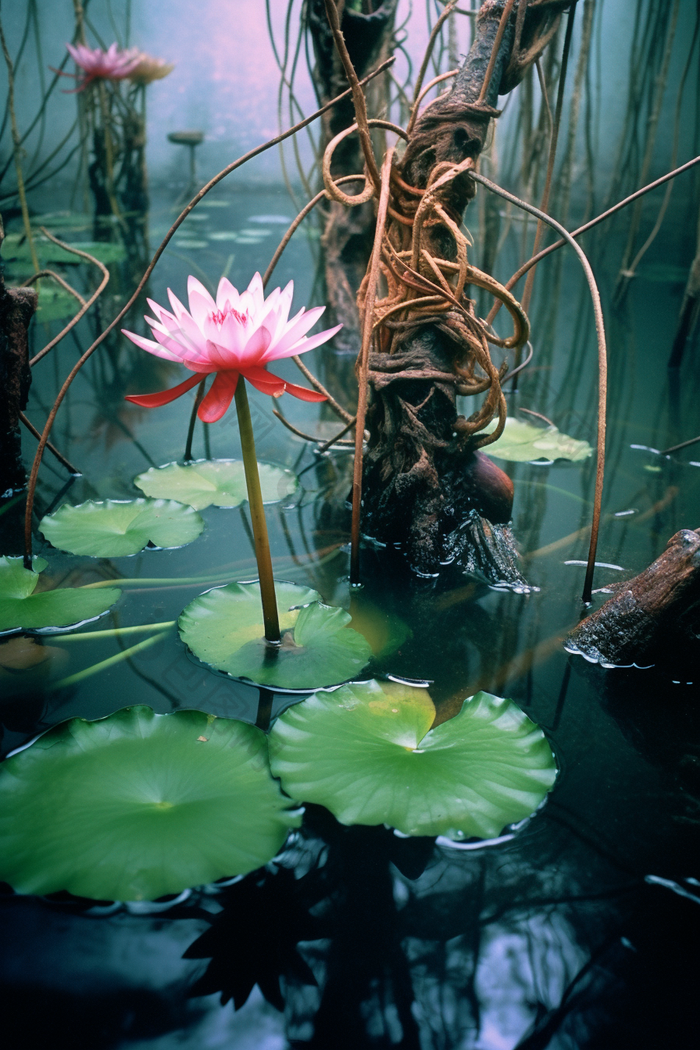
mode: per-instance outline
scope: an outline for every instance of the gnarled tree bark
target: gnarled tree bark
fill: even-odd
[[[443,563],[456,561],[468,571],[480,571],[491,582],[525,583],[518,569],[515,545],[508,523],[512,504],[512,484],[503,472],[456,434],[458,415],[456,406],[459,378],[451,362],[457,358],[455,339],[443,323],[427,321],[419,326],[411,324],[393,343],[392,354],[373,354],[370,363],[371,405],[367,419],[371,442],[364,462],[363,499],[363,531],[381,541],[401,544],[412,567],[423,574],[436,574]],[[482,89],[506,0],[486,0],[476,20],[474,39],[464,65],[450,91],[433,102],[416,123],[399,167],[403,182],[420,190],[426,188],[438,164],[456,165],[480,156],[492,118],[498,115],[497,96],[513,89],[547,44],[570,0],[533,0],[522,13],[515,4],[502,37],[485,93]],[[440,202],[455,221],[460,221],[476,189],[466,172],[450,182]],[[430,228],[435,257],[454,258],[454,239],[438,222]],[[408,211],[411,202],[409,193],[404,200]]]

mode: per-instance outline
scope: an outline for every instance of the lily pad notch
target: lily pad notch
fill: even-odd
[[[325,805],[342,824],[388,825],[410,836],[443,836],[458,842],[473,837],[486,839],[498,836],[504,828],[529,816],[537,809],[554,783],[556,775],[555,759],[542,731],[511,701],[482,691],[465,700],[458,715],[432,728],[436,712],[427,690],[392,681],[347,684],[331,693],[317,692],[303,702],[283,712],[270,732],[271,769],[289,796],[300,801]]]

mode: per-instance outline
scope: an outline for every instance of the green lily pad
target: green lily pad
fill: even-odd
[[[44,559],[35,559],[32,570],[25,569],[21,558],[0,557],[0,634],[17,630],[35,630],[47,628],[61,628],[75,625],[98,617],[117,601],[122,592],[117,588],[95,589],[73,588],[58,588],[36,592],[40,572],[47,564]]]
[[[200,660],[234,677],[249,679],[258,684],[285,690],[316,689],[345,681],[361,671],[371,657],[371,648],[365,637],[346,625],[352,620],[350,614],[339,608],[332,608],[321,603],[317,592],[307,587],[283,582],[275,583],[282,641],[280,648],[272,653],[265,642],[259,584],[255,583],[235,583],[208,591],[192,601],[181,614],[178,624],[182,640]]]
[[[554,425],[543,428],[508,416],[503,434],[492,444],[486,446],[481,450],[491,456],[505,460],[518,462],[565,459],[577,462],[584,460],[592,454],[593,448],[588,442],[575,439],[561,432]],[[498,422],[494,420],[483,432],[490,433],[495,429]]]
[[[484,838],[497,836],[505,826],[532,814],[554,783],[556,770],[552,752],[542,732],[512,701],[481,692],[465,701],[459,715],[431,729],[436,711],[426,690],[396,682],[349,684],[331,693],[320,692],[281,714],[270,734],[271,769],[291,798],[325,805],[341,823],[374,825],[385,823],[408,835],[427,836],[443,835],[458,841],[473,836]]]
[[[118,557],[136,554],[150,542],[158,547],[169,548],[184,546],[198,537],[204,528],[204,521],[193,508],[171,500],[139,498],[131,501],[88,501],[77,506],[65,504],[52,514],[45,516],[40,523],[40,530],[53,546],[71,553],[99,557]]]
[[[136,477],[133,482],[149,497],[174,499],[200,510],[212,504],[221,507],[236,507],[247,499],[247,493],[243,461],[230,460],[199,460],[185,465],[171,463],[161,467],[152,468]],[[293,494],[297,487],[297,479],[291,471],[266,463],[258,463],[263,500],[267,504],[284,499]]]
[[[45,282],[40,288],[36,316],[38,320],[44,322],[63,319],[75,315],[81,309],[81,305],[76,298],[64,289]]]
[[[246,873],[268,862],[280,849],[290,828],[300,824],[300,812],[288,809],[289,804],[270,775],[265,735],[251,725],[190,710],[160,715],[140,706],[123,709],[107,718],[91,722],[76,718],[60,725],[0,766],[0,878],[22,893],[46,894],[64,890],[88,898],[126,900],[152,899],[226,876]]]
[[[33,236],[35,248],[40,262],[43,266],[54,263],[90,265],[88,261],[54,243],[35,230]],[[72,247],[88,253],[103,263],[122,261],[126,254],[124,246],[118,243],[98,241],[71,242]],[[23,234],[9,234],[3,243],[3,253],[6,259],[23,262],[31,260],[29,244]]]

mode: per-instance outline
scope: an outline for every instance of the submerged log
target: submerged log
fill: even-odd
[[[606,666],[648,665],[662,656],[672,655],[692,646],[697,648],[700,625],[700,530],[685,529],[678,532],[669,540],[665,550],[647,569],[629,581],[616,585],[614,594],[600,609],[583,620],[571,634],[566,644],[567,650]]]
[[[24,487],[26,478],[21,452],[20,414],[26,406],[31,382],[31,374],[29,364],[27,330],[38,301],[37,292],[30,288],[5,288],[4,276],[0,273],[0,498],[10,496]]]

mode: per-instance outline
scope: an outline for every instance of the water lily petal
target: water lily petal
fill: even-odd
[[[219,310],[224,310],[227,303],[235,309],[239,300],[239,295],[238,291],[227,278],[222,277],[218,286],[216,298],[216,304]]]
[[[241,373],[255,388],[268,395],[274,396],[282,394],[286,388],[286,382],[280,378],[269,373],[265,368],[258,366],[250,366],[241,370]]]
[[[230,405],[236,390],[239,373],[233,371],[217,372],[214,382],[200,405],[198,411],[199,418],[204,422],[210,423],[218,420],[223,416]]]
[[[246,344],[242,354],[242,362],[248,364],[261,364],[265,354],[271,342],[271,332],[264,326],[260,326],[257,330],[252,333]]]
[[[302,310],[290,321],[271,347],[265,357],[269,360],[284,356],[290,356],[286,352],[291,346],[296,346],[306,333],[316,322],[325,311],[325,306],[312,308],[308,311]]]
[[[332,328],[301,339],[291,346],[279,353],[276,348],[273,356],[277,359],[281,359],[300,354],[305,353],[328,341],[342,328],[342,323]]]
[[[204,321],[213,311],[217,309],[216,304],[207,290],[195,277],[189,275],[188,280],[188,299],[191,314],[197,325],[201,327]]]
[[[316,391],[288,382],[285,383],[285,391],[291,394],[301,400],[309,402],[320,402],[326,400],[326,395]]]
[[[256,313],[261,310],[264,303],[264,290],[260,273],[256,271],[249,285],[247,290],[253,301]]]
[[[206,377],[206,373],[196,373],[177,386],[168,390],[144,395],[129,395],[124,399],[143,407],[158,407],[171,402],[184,394],[200,382]]]
[[[153,355],[165,359],[175,361],[181,361],[180,356],[169,349],[164,348],[156,342],[122,329],[122,333],[130,339],[135,345]]]

